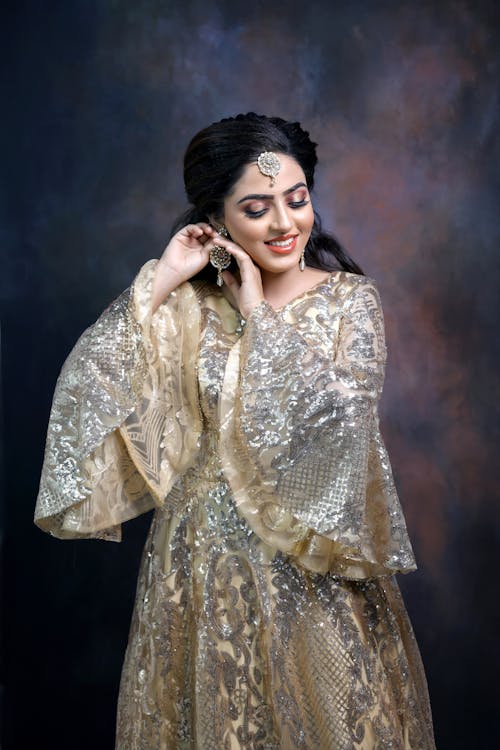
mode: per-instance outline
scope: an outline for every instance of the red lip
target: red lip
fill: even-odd
[[[264,243],[275,253],[282,254],[288,254],[294,251],[297,243],[298,235],[289,234],[276,237]],[[273,244],[275,242],[280,242],[292,239],[289,245],[280,247]]]
[[[290,234],[286,235],[279,236],[272,238],[272,240],[266,241],[266,244],[272,244],[273,242],[280,241],[284,241],[292,238],[297,236],[298,235],[296,235]]]

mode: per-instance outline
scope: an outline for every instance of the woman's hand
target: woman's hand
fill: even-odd
[[[209,259],[209,252],[214,243],[209,244],[210,240],[218,236],[216,230],[207,223],[199,223],[185,226],[172,237],[157,265],[153,287],[152,303],[153,313],[163,301],[173,290],[199,272],[207,263]]]
[[[238,265],[240,277],[240,282],[228,271],[224,271],[222,275],[233,301],[245,319],[264,298],[260,270],[253,262],[248,254],[237,244],[218,234],[214,228],[205,222],[186,226],[174,235],[167,246],[157,266],[153,288],[153,312],[172,291],[200,271],[209,261],[210,250],[216,245],[224,247],[235,259]]]
[[[259,267],[253,262],[248,253],[235,243],[218,235],[215,240],[210,241],[209,246],[218,245],[223,246],[235,259],[239,268],[240,281],[238,281],[230,271],[222,271],[222,277],[231,295],[243,318],[247,318],[255,307],[261,303],[264,299],[261,274]]]

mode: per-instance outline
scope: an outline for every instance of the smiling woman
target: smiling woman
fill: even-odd
[[[314,222],[314,215],[303,171],[299,164],[290,156],[279,154],[280,172],[274,187],[270,187],[268,177],[263,175],[256,164],[249,164],[229,195],[225,198],[223,216],[219,217],[226,227],[234,243],[243,249],[259,268],[266,299],[279,304],[279,292],[291,298],[316,282],[319,277],[325,277],[325,271],[305,267],[304,255]]]
[[[277,271],[283,272],[293,270],[294,276],[309,239],[314,221],[314,215],[303,171],[298,163],[290,156],[279,154],[281,167],[278,183],[274,188],[269,188],[269,179],[262,175],[256,164],[248,164],[230,195],[224,200],[224,214],[222,218],[234,241],[243,248],[260,268],[262,274],[271,277]],[[287,262],[276,266],[277,256],[286,256]]]
[[[149,509],[156,508],[141,567],[135,608],[120,690],[116,747],[120,750],[196,749],[212,750],[433,749],[434,744],[424,671],[394,575],[416,568],[378,423],[377,406],[383,383],[385,356],[383,320],[377,288],[322,228],[311,204],[316,148],[299,124],[250,114],[217,122],[194,137],[186,152],[184,177],[191,208],[178,224],[160,260],[147,262],[130,288],[83,335],[62,370],[54,400],[35,521],[57,537],[121,539],[120,523]],[[218,287],[211,259],[225,284]]]

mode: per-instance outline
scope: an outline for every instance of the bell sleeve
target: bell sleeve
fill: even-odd
[[[238,509],[258,536],[308,569],[318,573],[332,572],[346,578],[361,579],[415,569],[414,557],[393,480],[390,464],[379,430],[377,406],[383,383],[386,356],[383,317],[378,293],[373,283],[364,277],[351,277],[350,288],[331,300],[331,317],[338,319],[329,346],[319,346],[316,338],[307,336],[307,324],[299,329],[264,301],[250,315],[239,347],[233,350],[227,372],[222,403],[222,454],[225,471],[233,490]],[[319,314],[312,308],[301,313],[314,319]]]
[[[44,462],[35,513],[35,524],[58,538],[87,537],[121,541],[121,523],[154,507],[163,505],[175,480],[192,462],[196,456],[201,424],[198,402],[195,365],[199,336],[199,306],[190,283],[174,290],[153,315],[151,311],[151,297],[156,261],[150,261],[141,270],[132,287],[121,295],[81,337],[66,361],[57,382],[49,423]]]

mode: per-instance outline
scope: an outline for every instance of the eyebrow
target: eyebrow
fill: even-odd
[[[250,194],[245,196],[238,201],[236,205],[238,205],[245,201],[250,200],[261,200],[274,199],[274,195],[264,194]],[[307,186],[304,182],[300,182],[283,192],[285,196],[296,191],[298,188],[302,187],[307,188]]]

